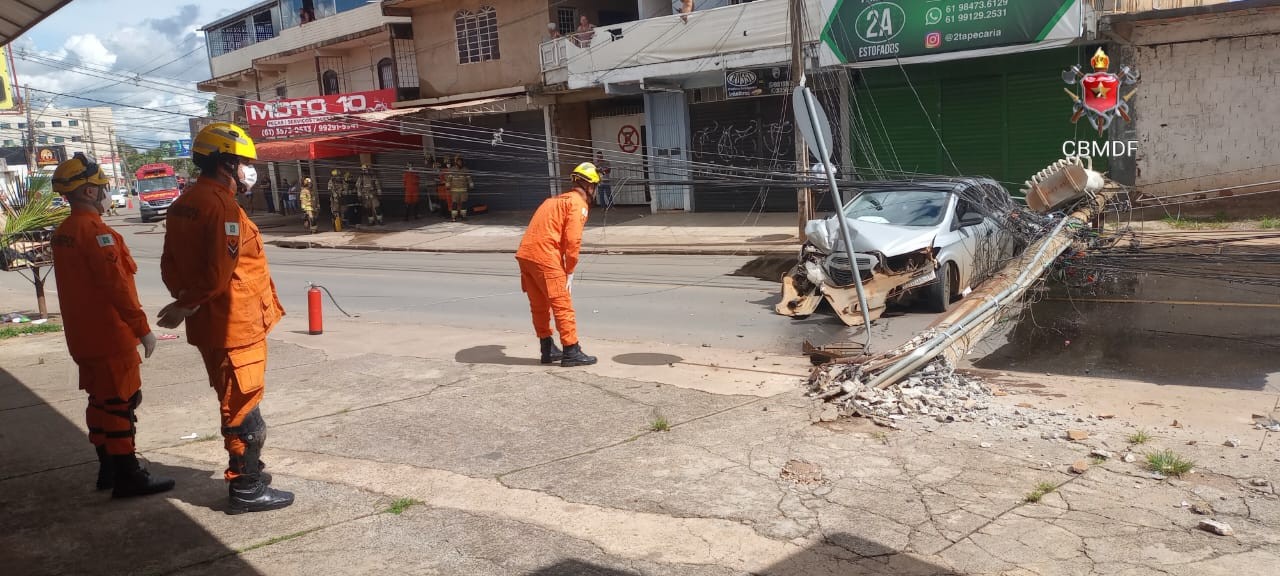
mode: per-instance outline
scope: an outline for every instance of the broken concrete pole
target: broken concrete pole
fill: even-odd
[[[1233,536],[1234,532],[1230,525],[1223,522],[1210,519],[1202,519],[1197,526],[1201,529],[1222,536]]]

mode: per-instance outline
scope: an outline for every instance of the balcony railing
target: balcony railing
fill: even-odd
[[[790,46],[788,0],[759,0],[752,2],[693,12],[685,18],[680,15],[664,16],[614,25],[597,27],[589,41],[572,33],[542,44],[540,48],[542,70],[547,83],[557,83],[567,77],[568,87],[573,89],[610,82],[619,82],[659,73],[650,66],[684,62],[694,63],[691,68],[710,71],[722,66],[705,63],[703,59],[738,53],[774,52]],[[809,11],[806,42],[816,42],[824,22],[822,2],[811,1],[804,3]],[[679,69],[667,68],[663,74],[679,74]],[[783,55],[777,61],[785,61],[788,57]]]
[[[208,39],[212,74],[214,78],[252,68],[255,59],[317,45],[352,34],[383,28],[387,24],[408,24],[411,18],[405,16],[384,16],[381,4],[375,2],[302,25],[277,30],[259,26],[252,35],[248,32],[224,31],[211,32]]]
[[[1133,13],[1160,10],[1196,7],[1225,3],[1233,0],[1087,0],[1097,14],[1110,14]]]

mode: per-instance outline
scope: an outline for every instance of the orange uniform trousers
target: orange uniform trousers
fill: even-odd
[[[562,270],[549,269],[531,261],[517,259],[521,273],[521,288],[528,296],[534,329],[539,339],[553,336],[551,321],[554,316],[556,330],[560,333],[561,346],[571,346],[578,343],[575,314],[567,284],[567,277]]]
[[[136,352],[130,356],[116,359],[99,359],[77,362],[79,374],[79,387],[89,394],[86,418],[90,442],[95,446],[103,446],[109,455],[129,455],[135,452],[135,420],[134,411],[141,402],[140,359]]]
[[[233,459],[244,457],[246,445],[237,434],[228,434],[225,429],[239,426],[260,403],[264,392],[267,349],[266,341],[262,340],[244,346],[228,349],[199,347],[211,385],[219,399],[225,449]],[[225,480],[232,480],[239,476],[238,472],[229,467],[224,473]]]

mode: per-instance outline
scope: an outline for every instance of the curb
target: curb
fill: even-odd
[[[641,246],[631,247],[595,247],[583,246],[580,251],[582,254],[682,255],[758,256],[797,253],[799,248],[788,245],[782,246],[771,246],[728,248],[702,248],[694,247],[684,248]],[[327,245],[322,243],[302,240],[271,240],[265,244],[284,248],[299,249],[315,248],[341,250],[397,252],[492,254],[513,254],[517,251],[513,249],[485,248],[445,248],[423,247],[387,247],[363,244]]]

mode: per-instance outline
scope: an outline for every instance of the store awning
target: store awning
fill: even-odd
[[[302,160],[312,160],[350,156],[366,153],[374,154],[410,150],[421,150],[423,145],[421,134],[403,134],[396,131],[367,131],[319,137],[259,142],[256,147],[259,161],[276,162]]]
[[[70,2],[70,0],[0,0],[0,46],[5,46],[50,15],[57,11]]]

